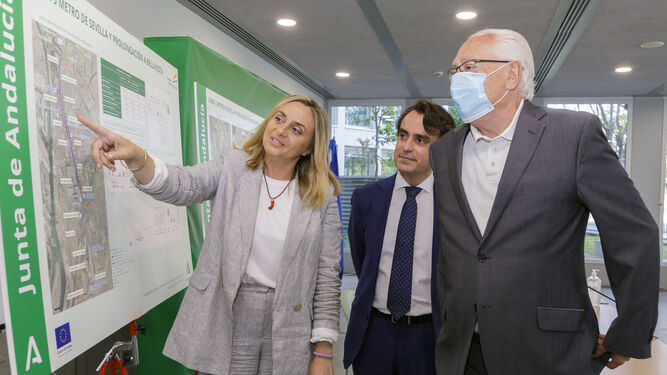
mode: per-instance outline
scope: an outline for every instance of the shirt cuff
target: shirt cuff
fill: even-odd
[[[152,180],[146,184],[140,184],[133,175],[132,179],[134,183],[143,190],[149,192],[154,191],[160,188],[164,185],[167,180],[168,176],[168,170],[165,163],[160,159],[156,157],[151,156],[154,162],[155,166],[154,175]]]
[[[333,329],[322,327],[317,328],[313,328],[311,332],[311,343],[315,343],[317,342],[324,341],[332,343],[332,344],[336,342],[339,336],[339,332]]]

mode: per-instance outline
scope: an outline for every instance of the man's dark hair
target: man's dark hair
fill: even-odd
[[[421,99],[404,110],[398,119],[396,127],[400,130],[402,121],[409,112],[414,111],[424,115],[423,122],[424,129],[428,134],[435,135],[437,134],[438,138],[441,137],[449,131],[455,128],[455,121],[451,116],[442,106],[425,99]]]

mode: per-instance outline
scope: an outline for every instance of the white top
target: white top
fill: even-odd
[[[433,187],[434,179],[432,174],[417,186],[423,190],[416,196],[417,208],[417,216],[415,236],[412,275],[412,288],[411,307],[406,316],[418,316],[432,313],[431,296],[431,274],[433,245],[434,207]],[[387,298],[398,227],[401,211],[406,200],[406,187],[410,186],[401,175],[397,173],[388,213],[381,253],[373,303],[373,307],[385,313],[390,313],[387,307]]]
[[[286,192],[275,199],[273,210],[268,210],[272,200],[268,196],[266,184],[262,184],[261,188],[254,234],[245,274],[242,282],[264,285],[275,289],[280,265],[280,261],[289,223],[290,215],[294,197],[297,192],[297,181],[293,180]],[[140,186],[146,189],[157,189],[165,183],[168,177],[168,170],[164,162],[160,159],[152,156],[155,164],[154,178],[149,183]],[[327,341],[333,343],[337,341],[339,334],[337,330],[321,327],[311,330],[311,342]],[[277,180],[267,177],[267,181],[272,197],[278,195],[289,182]]]
[[[484,234],[497,191],[499,182],[504,168],[519,115],[523,106],[522,100],[510,124],[502,134],[492,139],[483,135],[476,127],[472,126],[464,144],[462,159],[462,184],[470,207],[481,234]]]
[[[269,210],[271,203],[266,184],[262,183],[260,193],[253,239],[243,281],[246,283],[259,284],[275,289],[277,281],[281,257],[286,236],[297,183],[296,181],[282,181],[266,177],[271,196],[275,197],[289,184],[287,190],[275,199],[273,208]]]

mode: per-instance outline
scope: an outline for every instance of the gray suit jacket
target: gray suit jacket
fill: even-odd
[[[650,342],[657,319],[659,256],[659,238],[657,226],[607,141],[596,116],[584,113],[538,107],[526,101],[520,115],[485,233],[480,233],[461,183],[462,151],[469,125],[462,126],[444,136],[430,147],[430,158],[435,176],[440,242],[440,256],[438,266],[438,287],[441,302],[442,328],[436,344],[436,365],[438,374],[455,375],[463,373],[476,319],[486,366],[490,375],[598,374],[602,368],[602,361],[590,358],[597,341],[598,325],[587,292],[583,247],[589,212],[593,214],[601,237],[606,266],[620,315],[611,325],[603,345],[613,352],[637,358],[650,357]]]
[[[190,279],[187,291],[164,348],[164,354],[192,369],[215,374],[229,374],[232,333],[232,306],[243,277],[249,254],[255,225],[262,177],[261,169],[253,171],[244,166],[249,155],[241,151],[232,151],[213,161],[190,167],[168,166],[169,176],[164,186],[148,193],[158,200],[178,205],[187,205],[212,200],[212,206],[209,226],[196,269]],[[322,209],[306,208],[300,198],[294,200],[280,264],[280,269],[275,292],[273,311],[273,374],[307,374],[312,355],[311,331],[314,326],[339,330],[340,258],[340,221],[336,197],[331,193]]]

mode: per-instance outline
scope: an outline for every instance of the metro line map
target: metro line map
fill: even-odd
[[[95,138],[94,134],[78,122],[75,115],[82,114],[94,121],[99,122],[98,58],[95,54],[36,21],[33,22],[34,83],[37,127],[38,131],[42,202],[46,238],[53,313],[56,314],[103,293],[113,288],[111,258],[107,228],[107,218],[103,172],[96,167],[90,155],[90,144]]]

